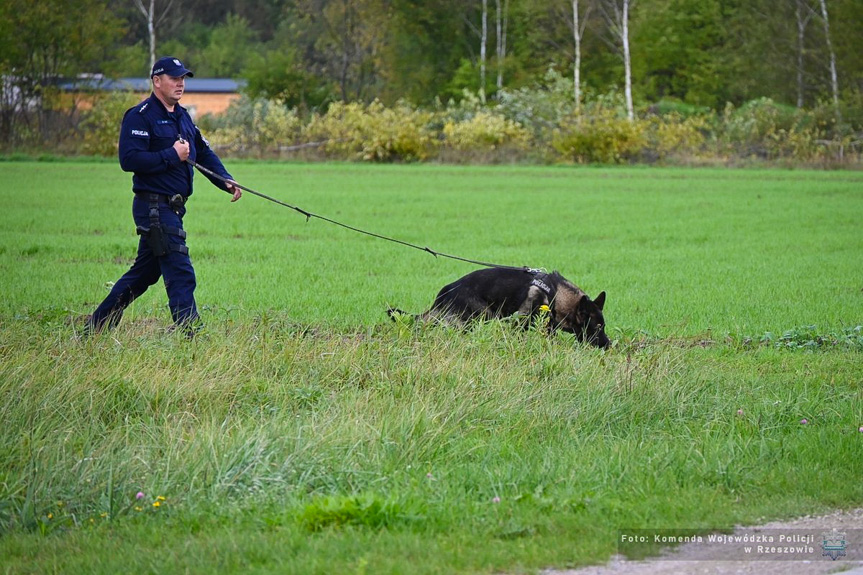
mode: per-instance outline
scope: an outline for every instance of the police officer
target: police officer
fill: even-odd
[[[194,295],[196,280],[186,244],[183,223],[187,201],[192,192],[194,169],[186,160],[191,160],[225,178],[227,182],[208,176],[214,185],[233,194],[231,202],[238,200],[242,193],[185,109],[178,104],[185,90],[185,78],[194,76],[177,58],[165,57],[155,62],[151,74],[153,90],[149,98],[127,111],[122,122],[119,143],[119,162],[124,171],[133,172],[132,185],[134,196],[132,211],[140,238],[136,259],[131,267],[114,285],[110,293],[89,318],[87,332],[117,325],[125,308],[163,276],[173,321],[189,335],[193,335],[198,316]]]

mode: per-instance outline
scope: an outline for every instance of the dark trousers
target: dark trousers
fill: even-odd
[[[125,308],[163,276],[172,316],[176,324],[188,327],[197,320],[198,316],[194,295],[196,284],[195,273],[187,250],[170,249],[165,256],[156,257],[151,250],[146,237],[141,235],[136,259],[131,267],[114,285],[109,294],[93,313],[88,326],[92,329],[99,330],[106,326],[112,328],[118,324]],[[174,212],[168,203],[159,202],[159,218],[162,225],[171,228],[182,230],[182,218],[185,213],[185,208],[180,208],[179,214]],[[132,213],[136,225],[150,228],[150,203],[137,195],[133,201]],[[168,242],[176,246],[185,246],[185,239],[177,235],[167,234]]]

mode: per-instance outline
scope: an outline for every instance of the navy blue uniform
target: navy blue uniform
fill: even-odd
[[[162,228],[169,248],[163,256],[155,255],[145,234],[140,238],[136,259],[131,268],[116,282],[110,293],[91,316],[89,327],[99,329],[106,325],[111,328],[121,320],[123,310],[163,276],[173,320],[176,324],[188,326],[198,318],[194,295],[196,284],[195,274],[186,246],[182,222],[186,211],[185,202],[192,193],[194,169],[189,163],[181,161],[172,145],[180,138],[189,142],[189,159],[228,179],[232,178],[193,122],[186,109],[177,104],[171,113],[153,93],[148,99],[127,111],[122,122],[119,144],[119,160],[123,171],[133,172],[132,189],[135,194],[132,207],[133,218],[139,229],[148,229],[157,224]],[[215,185],[227,191],[226,183],[207,176]],[[169,200],[178,194],[182,197],[182,204]]]

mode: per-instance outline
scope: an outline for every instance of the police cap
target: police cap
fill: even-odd
[[[194,75],[191,71],[186,68],[179,59],[171,57],[163,57],[156,61],[152,69],[151,76],[152,77],[157,75],[166,74],[173,77],[179,77],[186,76],[193,77]]]

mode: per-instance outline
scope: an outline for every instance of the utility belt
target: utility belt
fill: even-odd
[[[173,211],[177,212],[183,207],[187,200],[187,197],[180,194],[175,194],[170,196],[163,194],[143,192],[135,192],[135,196],[140,199],[151,203],[155,202],[160,203],[165,203],[169,204]]]
[[[184,229],[162,225],[159,218],[159,203],[168,203],[176,213],[184,204],[187,198],[177,193],[172,198],[162,194],[136,192],[136,197],[149,202],[149,211],[150,227],[140,226],[136,228],[137,234],[147,238],[148,244],[155,257],[161,257],[167,255],[171,250],[187,255],[189,250],[186,245],[172,243],[168,241],[167,235],[173,235],[185,239],[187,235]]]

